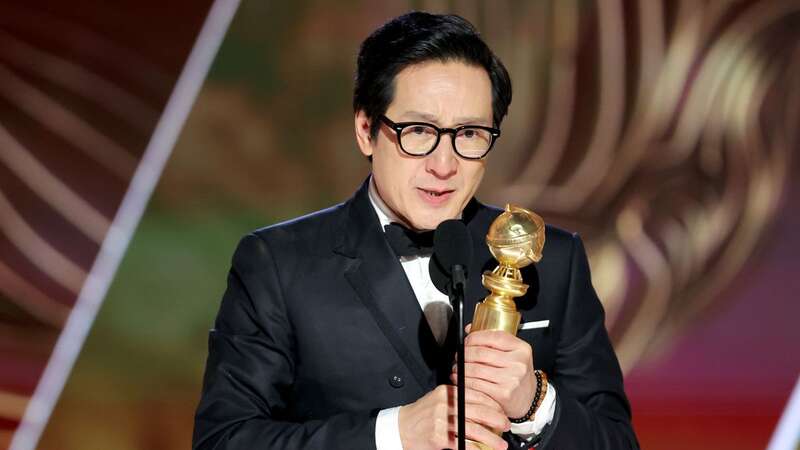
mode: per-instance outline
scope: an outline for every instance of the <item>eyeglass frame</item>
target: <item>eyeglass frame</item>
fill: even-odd
[[[496,141],[500,137],[501,131],[500,129],[478,125],[464,125],[453,128],[439,127],[431,123],[414,121],[410,122],[395,122],[382,114],[378,117],[383,123],[391,128],[396,133],[398,145],[403,153],[413,157],[423,157],[432,153],[436,150],[441,139],[442,134],[450,134],[453,149],[458,156],[464,159],[471,160],[479,160],[485,158],[492,149]],[[415,125],[428,126],[435,130],[437,134],[436,140],[429,151],[423,154],[417,154],[411,153],[403,147],[401,135],[402,131],[406,128]],[[457,148],[456,141],[456,137],[459,132],[465,129],[473,129],[475,128],[490,132],[491,137],[491,141],[487,150],[480,157],[470,157],[462,155]]]

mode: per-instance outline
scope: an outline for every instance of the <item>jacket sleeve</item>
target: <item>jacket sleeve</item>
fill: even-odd
[[[588,262],[582,242],[577,235],[573,235],[570,263],[570,278],[561,333],[557,347],[553,373],[547,374],[557,391],[556,409],[552,422],[543,432],[536,446],[537,450],[613,450],[638,449],[639,445],[632,427],[630,406],[624,391],[622,373],[605,327],[603,308],[592,286]]]
[[[194,450],[330,449],[375,448],[374,433],[377,410],[354,414],[340,414],[318,420],[299,421],[290,413],[290,402],[295,366],[294,337],[282,292],[276,264],[265,240],[251,233],[242,239],[234,255],[227,288],[213,329],[209,337],[209,351],[201,399],[196,413],[193,446]]]

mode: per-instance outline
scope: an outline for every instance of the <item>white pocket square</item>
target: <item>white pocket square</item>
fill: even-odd
[[[523,330],[543,328],[548,328],[550,321],[548,320],[542,320],[538,321],[535,321],[523,323],[519,326],[518,330]]]

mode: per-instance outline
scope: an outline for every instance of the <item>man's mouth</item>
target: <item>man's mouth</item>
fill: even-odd
[[[429,196],[434,197],[440,197],[448,194],[454,191],[452,190],[435,190],[431,189],[419,188],[422,192]]]
[[[454,190],[450,189],[434,189],[418,188],[418,191],[425,202],[432,206],[440,206],[446,203],[454,192]]]

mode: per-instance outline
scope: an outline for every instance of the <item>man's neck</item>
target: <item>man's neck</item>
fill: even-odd
[[[382,228],[391,223],[399,223],[409,228],[411,228],[407,222],[394,213],[382,199],[378,191],[373,175],[370,176],[368,191],[368,195],[371,203],[378,216],[381,227]]]

